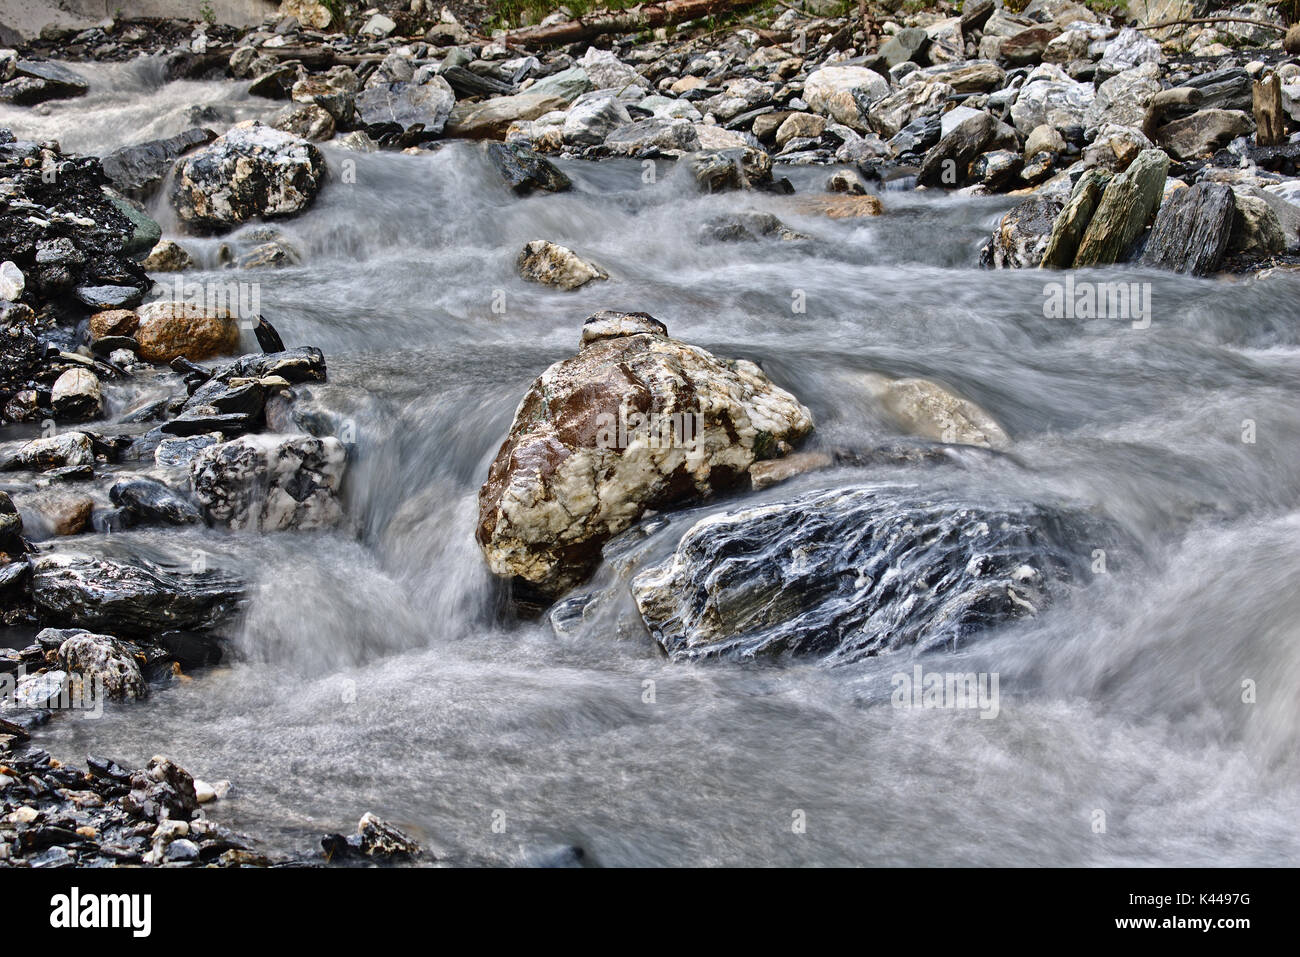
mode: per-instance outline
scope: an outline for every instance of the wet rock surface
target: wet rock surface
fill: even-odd
[[[663,508],[737,484],[754,461],[779,455],[813,429],[810,413],[751,362],[720,360],[703,350],[669,338],[662,324],[645,314],[597,313],[584,323],[581,352],[545,371],[527,392],[479,495],[478,540],[494,573],[521,579],[527,589],[554,597],[587,576],[598,560],[603,541],[634,523],[647,508]]]
[[[320,188],[325,172],[325,160],[316,147],[299,138],[252,121],[240,124],[206,146],[178,160],[171,199],[180,219],[199,232],[225,231],[254,217],[290,216],[309,206]]]
[[[638,610],[656,640],[673,661],[726,657],[811,656],[837,665],[907,648],[919,651],[959,648],[1001,624],[1038,613],[1068,583],[1085,573],[1087,552],[1078,552],[1078,541],[1089,541],[1086,516],[1043,506],[1011,503],[983,506],[927,495],[914,487],[866,486],[810,494],[803,498],[731,510],[707,518],[686,531],[669,561],[639,574],[631,584]]]

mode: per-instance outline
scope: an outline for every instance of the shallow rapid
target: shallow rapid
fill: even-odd
[[[451,141],[431,154],[353,153],[325,146],[331,177],[310,212],[278,225],[304,265],[234,274],[217,268],[220,239],[186,239],[204,268],[184,278],[257,282],[262,309],[289,346],[320,346],[331,375],[303,401],[351,443],[344,528],[310,535],[138,530],[84,537],[57,547],[188,563],[196,550],[252,581],[255,595],[226,663],[93,720],[65,716],[40,731],[37,743],[68,761],[93,753],[137,764],[162,751],[199,776],[235,784],[210,814],[279,854],[300,855],[372,810],[460,864],[535,861],[553,847],[578,844],[599,864],[1268,864],[1300,858],[1300,707],[1300,278],[1205,280],[1127,268],[1079,272],[1078,280],[1150,282],[1150,328],[1122,320],[1045,318],[1043,273],[977,269],[978,247],[1012,201],[886,190],[883,217],[853,221],[806,216],[788,197],[737,192],[701,197],[665,162],[649,178],[641,162],[560,163],[576,186],[572,193],[515,198],[474,144]],[[842,667],[668,662],[648,634],[612,614],[604,627],[570,630],[514,616],[473,539],[477,492],[527,384],[551,363],[574,352],[583,318],[605,307],[650,312],[676,337],[724,356],[750,358],[810,408],[818,426],[809,448],[876,447],[900,436],[876,411],[862,373],[934,378],[989,410],[1014,440],[1008,455],[970,455],[951,465],[892,465],[811,472],[770,490],[714,501],[650,526],[651,550],[666,553],[696,517],[740,504],[883,480],[1075,504],[1106,516],[1136,542],[1061,603],[956,651],[925,656],[927,669],[998,673],[1002,702],[996,721],[972,711],[914,711],[891,706],[892,676],[916,663],[905,651]],[[155,63],[77,67],[92,79],[92,96],[29,110],[0,107],[0,128],[95,154],[192,126],[261,116],[275,108],[220,82],[163,83]],[[513,266],[520,247],[540,237],[570,246],[612,276],[569,294],[523,282]],[[749,209],[768,210],[815,241],[701,244],[698,227],[715,215]],[[628,582],[610,569],[592,584],[623,601]],[[180,232],[163,195],[151,209],[168,236]],[[797,187],[819,183],[826,169],[783,169]]]

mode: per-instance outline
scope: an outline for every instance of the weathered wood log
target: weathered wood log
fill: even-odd
[[[1280,146],[1287,139],[1285,118],[1283,111],[1280,80],[1276,74],[1271,74],[1262,79],[1255,81],[1252,86],[1252,105],[1256,126],[1256,146]]]
[[[587,40],[610,33],[631,32],[677,23],[702,17],[734,12],[756,4],[760,0],[666,0],[662,3],[646,4],[620,11],[604,12],[548,26],[527,27],[511,31],[502,38],[507,44],[522,46],[551,46]]]

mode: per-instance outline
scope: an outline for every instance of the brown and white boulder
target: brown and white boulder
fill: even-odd
[[[698,499],[743,482],[753,462],[782,455],[814,428],[810,413],[794,396],[772,383],[758,366],[746,360],[722,360],[704,350],[670,338],[663,324],[643,313],[600,312],[585,321],[579,354],[550,366],[529,388],[480,491],[477,539],[493,573],[515,579],[527,592],[549,601],[585,579],[599,562],[602,544],[638,521],[647,509],[661,509]]]

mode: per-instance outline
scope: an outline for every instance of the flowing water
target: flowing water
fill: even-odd
[[[303,854],[324,831],[349,831],[364,810],[394,821],[459,863],[535,862],[551,847],[578,844],[599,864],[1269,864],[1300,860],[1300,705],[1300,279],[1200,280],[1130,269],[1078,273],[1077,280],[1150,282],[1151,321],[1045,318],[1043,274],[975,269],[978,247],[1011,201],[886,191],[886,216],[853,222],[802,216],[787,198],[758,194],[697,195],[662,162],[648,184],[641,163],[561,164],[576,184],[572,194],[514,198],[474,145],[454,142],[428,155],[358,154],[325,147],[332,177],[309,213],[280,225],[304,265],[236,276],[260,284],[261,307],[288,343],[324,349],[331,378],[303,400],[354,442],[345,492],[350,525],[333,533],[261,535],[151,529],[80,538],[62,547],[186,560],[196,550],[253,581],[256,593],[229,662],[96,720],[55,720],[37,742],[70,761],[92,752],[135,763],[164,751],[207,780],[231,778],[236,788],[211,814],[278,853]],[[841,468],[675,516],[652,531],[667,550],[698,515],[746,502],[883,479],[1006,492],[1029,501],[1070,501],[1105,513],[1140,543],[1064,602],[953,654],[925,657],[928,670],[998,673],[1000,714],[892,708],[890,676],[915,664],[905,653],[846,667],[668,663],[638,628],[560,629],[512,616],[473,539],[477,490],[530,380],[575,349],[582,318],[602,308],[649,311],[677,337],[724,356],[752,358],[811,408],[818,426],[811,447],[874,447],[900,437],[873,409],[863,372],[935,378],[990,410],[1015,440],[1010,456],[972,455],[959,466]],[[0,114],[18,135],[95,153],[184,129],[198,103],[226,122],[274,110],[225,83],[161,83],[155,65],[78,68],[95,83],[89,99]],[[523,243],[539,237],[569,245],[606,268],[613,278],[569,294],[522,282],[512,263]],[[771,211],[816,241],[701,245],[697,230],[710,216],[751,208]],[[230,280],[216,268],[219,239],[184,240],[207,269],[185,278]],[[815,185],[826,171],[786,170],[798,187]],[[153,211],[171,236],[175,222],[162,198]],[[596,588],[626,588],[617,575],[602,574]]]

